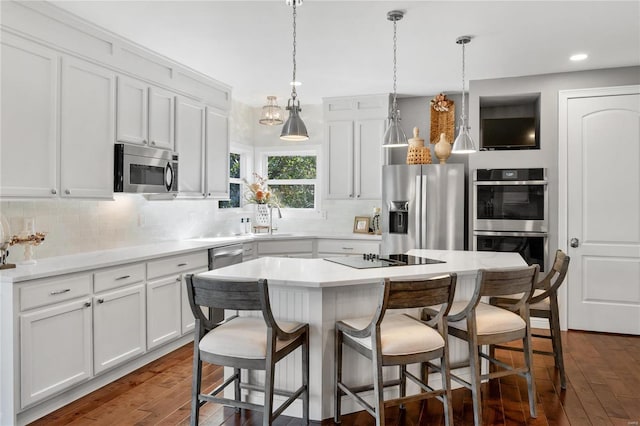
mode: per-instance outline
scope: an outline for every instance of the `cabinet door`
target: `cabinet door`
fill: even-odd
[[[58,79],[58,58],[55,53],[39,46],[15,38],[3,32],[1,46],[1,67],[0,71],[2,92],[1,105],[0,184],[0,197],[55,197],[58,188],[57,173],[57,154],[58,150],[57,125]]]
[[[181,276],[176,275],[164,279],[153,281],[147,283],[147,348],[151,349],[176,338],[181,335],[181,324],[182,320],[181,313]]]
[[[382,194],[381,190],[382,150],[382,140],[384,136],[385,124],[385,119],[373,119],[369,120],[361,120],[355,122],[355,138],[354,149],[355,153],[354,172],[354,176],[355,198],[364,199],[381,199]]]
[[[327,199],[350,199],[354,198],[353,172],[353,122],[349,120],[347,121],[331,121],[327,123],[325,131],[327,142],[326,146],[327,152],[327,157],[328,171],[326,179],[327,185]]]
[[[118,142],[130,143],[143,145],[147,144],[148,91],[146,83],[123,77],[118,77],[117,82],[117,106],[116,137]]]
[[[206,144],[205,148],[206,156],[205,166],[207,186],[207,196],[215,198],[229,198],[229,129],[228,118],[224,115],[217,112],[213,109],[207,106],[206,117]]]
[[[181,275],[181,294],[182,316],[182,326],[181,330],[183,335],[193,330],[195,325],[195,320],[189,303],[186,285],[186,281],[184,279],[184,275]],[[199,273],[206,272],[209,268],[204,268],[189,272],[188,273],[198,274]],[[204,309],[205,316],[208,316]]]
[[[92,356],[91,335],[91,302],[89,297],[34,311],[20,315],[20,352],[21,408],[25,407],[63,390],[92,376],[91,365]]]
[[[115,125],[115,79],[113,73],[101,67],[82,61],[64,58],[62,72],[61,117],[61,149],[60,160],[61,188],[63,197],[112,198],[113,192],[113,149]]]
[[[94,296],[93,301],[94,309],[93,313],[94,321],[94,373],[96,374],[145,352],[146,342],[146,317],[145,308],[146,304],[144,283]]]
[[[180,168],[178,178],[179,195],[182,197],[202,197],[205,195],[204,184],[204,127],[205,107],[200,103],[181,97],[177,99],[176,114],[176,151],[178,152],[180,161]]]
[[[174,141],[175,94],[153,87],[149,89],[149,142],[151,146],[172,150],[175,150]]]

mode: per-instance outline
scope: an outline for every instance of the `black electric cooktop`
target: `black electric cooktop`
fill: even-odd
[[[445,263],[446,262],[440,260],[421,257],[402,254],[383,255],[369,254],[364,254],[361,256],[342,256],[325,258],[325,260],[358,269],[378,268],[398,266],[406,266]]]

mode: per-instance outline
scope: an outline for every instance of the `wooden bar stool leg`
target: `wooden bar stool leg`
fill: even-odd
[[[265,390],[264,401],[263,422],[263,426],[272,426],[273,401],[274,379],[275,370],[275,366],[272,360],[270,355],[267,355],[266,363],[265,376]]]
[[[468,340],[470,364],[470,380],[472,387],[472,394],[474,417],[474,424],[478,426],[482,425],[482,409],[481,386],[481,367],[479,353],[479,347],[477,343],[477,338],[475,324],[471,324],[468,321]]]
[[[191,413],[190,426],[197,426],[199,419],[199,409],[200,407],[199,396],[201,392],[201,385],[202,363],[199,356],[199,349],[196,343],[194,346],[193,367],[192,390]]]
[[[402,397],[406,396],[406,365],[400,365],[399,368],[399,377],[400,381],[399,390],[399,396]],[[400,404],[400,409],[405,409],[405,408],[404,404]]]
[[[444,400],[445,426],[450,426],[454,424],[453,416],[450,369],[450,364],[448,350],[448,346],[445,338],[445,344],[444,353],[440,361],[441,371],[442,385],[445,390]],[[428,381],[423,382],[428,384]]]
[[[241,391],[240,387],[241,379],[241,370],[235,367],[234,372],[235,377],[234,386],[234,396],[236,401],[240,401],[241,399]],[[236,407],[234,412],[239,413],[240,412],[240,408]]]
[[[341,402],[343,393],[337,384],[342,382],[342,350],[343,332],[337,330],[335,334],[335,346],[334,350],[335,354],[334,363],[335,361],[334,372],[334,378],[335,382],[334,389],[334,422],[338,424],[341,423]]]
[[[561,384],[561,389],[566,389],[566,377],[563,358],[563,351],[561,339],[561,333],[559,321],[559,311],[557,301],[554,294],[550,301],[550,318],[549,318],[555,364],[559,371]]]
[[[531,341],[531,329],[529,324],[529,320],[527,318],[527,331],[525,336],[523,339],[523,345],[525,361],[528,369],[526,376],[531,417],[535,418],[537,417],[536,410],[536,396],[535,383],[533,375],[533,355]]]
[[[375,361],[373,371],[374,397],[374,407],[376,415],[376,426],[381,426],[385,424],[384,388],[383,384],[382,367],[382,358],[378,351],[374,350],[372,354]]]
[[[309,359],[309,336],[308,331],[305,335],[305,340],[302,346],[302,378],[303,384],[306,389],[303,398],[303,425],[309,425]]]

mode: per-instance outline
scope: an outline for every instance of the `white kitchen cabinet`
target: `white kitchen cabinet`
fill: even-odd
[[[317,257],[321,258],[335,256],[360,256],[363,254],[379,254],[380,250],[380,241],[365,241],[349,239],[317,239]]]
[[[174,142],[175,99],[175,95],[168,91],[153,87],[150,87],[149,92],[149,144],[154,147],[167,149],[172,151],[175,149]]]
[[[173,256],[147,262],[147,345],[150,349],[180,336],[193,328],[193,318],[187,301],[185,306],[186,291],[183,277],[185,273],[197,273],[206,271],[208,264],[208,251],[202,251],[183,255]]]
[[[145,263],[139,263],[95,272],[94,277],[94,289],[96,293],[93,298],[93,333],[94,355],[94,373],[98,374],[107,369],[120,364],[145,352],[146,348],[146,320]]]
[[[388,95],[341,98],[324,98],[325,144],[327,162],[326,173],[326,199],[381,199],[382,140],[384,135],[388,105]]]
[[[119,76],[117,88],[117,118],[116,141],[121,142],[174,150],[175,95],[170,92],[154,87],[135,79]]]
[[[19,405],[23,408],[88,379],[92,376],[91,313],[91,297],[85,297],[20,314],[20,378],[21,400]]]
[[[205,105],[184,97],[178,97],[176,104],[176,138],[175,143],[180,161],[180,167],[178,181],[179,197],[196,197],[201,198],[205,196],[204,148],[205,122]]]
[[[181,285],[182,321],[181,328],[182,334],[192,332],[195,326],[195,319],[191,310],[187,291],[186,282],[184,276],[188,273],[196,274],[208,271],[208,268],[201,268],[196,270],[190,271],[182,275],[181,276],[181,280],[180,287]],[[208,316],[208,309],[202,309],[206,316]]]
[[[309,239],[300,239],[296,240],[283,240],[261,241],[257,242],[257,247],[258,257],[270,256],[283,257],[309,258],[313,257],[313,240]]]
[[[181,275],[173,275],[162,279],[151,281],[147,283],[147,347],[151,349],[176,338],[181,335],[182,320],[181,311]]]
[[[62,62],[61,115],[61,134],[60,173],[62,197],[97,198],[113,199],[113,146],[115,126],[115,76],[111,71],[84,61],[64,57]]]
[[[1,42],[1,67],[0,72],[2,92],[1,101],[1,110],[0,181],[0,197],[55,197],[58,190],[57,154],[58,150],[58,86],[59,77],[58,68],[59,56],[53,51],[3,32]]]
[[[207,106],[206,111],[206,142],[205,151],[206,189],[207,197],[216,198],[229,198],[229,120],[227,116],[213,108]]]

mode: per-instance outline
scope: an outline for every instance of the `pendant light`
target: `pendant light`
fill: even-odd
[[[291,98],[288,100],[286,110],[290,111],[290,114],[282,129],[280,139],[287,141],[304,141],[309,139],[308,133],[306,127],[299,114],[301,110],[300,103],[297,99],[296,85],[294,83],[292,86]],[[302,4],[302,0],[286,0],[286,4],[293,6],[293,75],[292,82],[296,83],[296,18],[297,14],[296,9],[297,5]]]
[[[471,153],[476,152],[475,144],[469,132],[469,128],[465,111],[465,44],[468,44],[471,40],[471,36],[461,36],[456,39],[456,43],[462,45],[462,107],[460,119],[460,123],[458,135],[455,140],[452,149],[452,153]]]
[[[387,19],[393,22],[393,29],[394,33],[393,40],[393,96],[392,105],[389,112],[388,122],[388,126],[383,139],[383,147],[387,148],[408,146],[408,143],[406,135],[400,124],[400,115],[397,104],[397,93],[396,95],[397,84],[397,22],[403,18],[404,12],[397,10],[393,10],[387,13]]]
[[[275,125],[279,125],[283,123],[282,115],[282,111],[281,107],[277,104],[277,100],[276,96],[267,96],[267,104],[262,108],[261,116],[258,123],[271,126]]]

